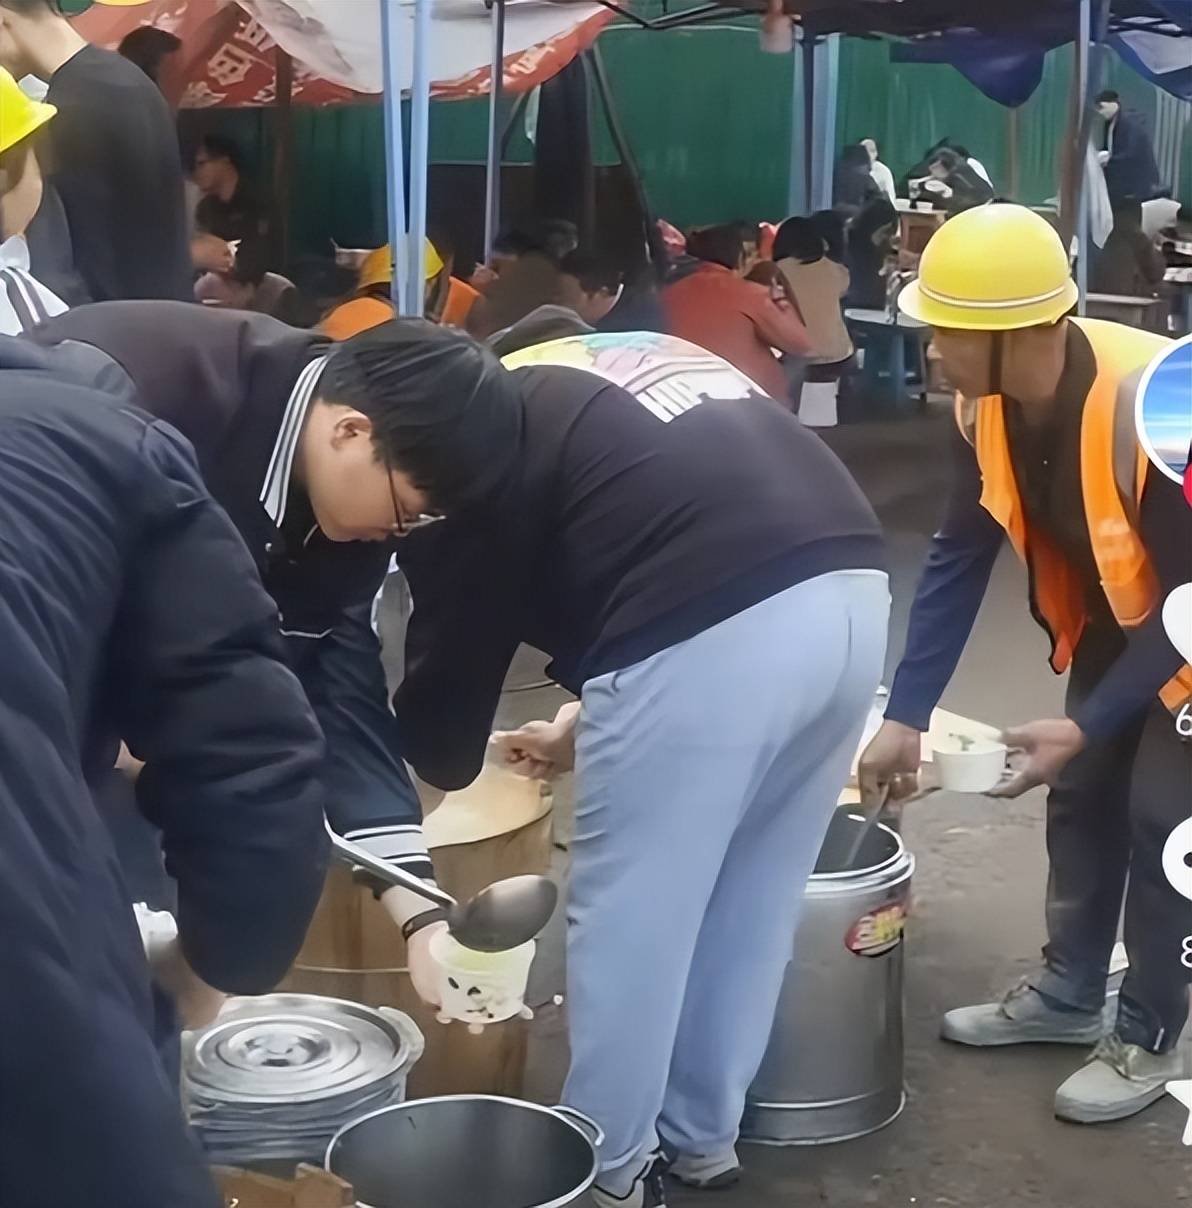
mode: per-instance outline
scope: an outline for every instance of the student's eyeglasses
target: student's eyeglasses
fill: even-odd
[[[412,517],[407,515],[400,502],[394,485],[393,468],[388,458],[385,459],[385,467],[394,515],[393,533],[397,536],[404,536],[416,530],[444,520],[446,517],[440,514],[420,513]]]

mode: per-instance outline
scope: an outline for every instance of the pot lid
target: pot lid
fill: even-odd
[[[263,1104],[312,1102],[359,1092],[399,1073],[410,1054],[409,1045],[397,1027],[381,1013],[360,1004],[312,995],[273,994],[259,997],[231,999],[211,1026],[200,1032],[187,1034],[184,1044],[184,1069],[190,1097],[211,1102]]]

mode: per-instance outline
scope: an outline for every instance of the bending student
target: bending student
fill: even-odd
[[[1169,342],[1126,326],[1068,316],[1078,297],[1061,241],[1044,219],[1019,206],[995,205],[954,217],[931,238],[921,261],[920,278],[899,295],[903,310],[932,326],[946,376],[961,392],[955,447],[956,481],[912,608],[905,654],[893,684],[885,722],[860,761],[862,788],[871,800],[898,774],[918,771],[920,738],[965,646],[1005,535],[1029,567],[1029,610],[1051,638],[1053,669],[1070,672],[1065,718],[1035,722],[1008,733],[1007,740],[1026,754],[1025,766],[997,795],[1012,796],[1046,782],[1049,873],[1046,897],[1047,942],[1040,967],[1001,1000],[946,1014],[942,1034],[957,1043],[986,1047],[1036,1042],[1096,1046],[1086,1064],[1059,1088],[1054,1107],[1061,1118],[1089,1124],[1132,1115],[1164,1095],[1165,1082],[1190,1075],[1176,1045],[1188,1016],[1188,971],[1179,960],[1190,911],[1161,869],[1163,842],[1188,813],[1192,745],[1176,731],[1175,716],[1192,695],[1192,674],[1163,632],[1160,603],[1192,568],[1192,516],[1177,485],[1151,466],[1138,443],[1134,422],[1136,388],[1147,364]],[[1128,967],[1113,1028],[1104,1037],[1100,1014],[1124,895]]]
[[[80,1208],[216,1208],[221,1202],[182,1120],[177,1090],[156,1048],[167,1021],[158,1021],[140,935],[110,840],[92,794],[96,779],[111,767],[122,735],[149,761],[139,787],[140,804],[162,830],[166,860],[178,884],[179,942],[153,972],[188,1007],[218,1004],[205,984],[230,993],[263,994],[281,978],[296,954],[322,887],[325,857],[320,735],[298,682],[284,666],[273,611],[238,535],[204,488],[189,449],[174,431],[110,392],[112,378],[94,356],[50,353],[19,340],[0,336],[0,624],[5,663],[0,679],[0,960],[0,1202],[9,1208],[76,1205]]]
[[[442,508],[445,521],[410,535],[400,553],[415,605],[407,637],[407,674],[394,699],[405,750],[419,774],[446,789],[467,784],[479,770],[507,666],[520,641],[551,654],[553,678],[582,697],[579,713],[503,741],[523,766],[548,771],[577,761],[577,819],[569,904],[568,974],[572,1063],[563,1099],[598,1120],[607,1133],[595,1194],[596,1205],[661,1205],[665,1164],[694,1186],[725,1185],[739,1175],[734,1145],[745,1097],[767,1042],[806,883],[845,779],[883,663],[889,600],[879,524],[851,477],[818,437],[721,359],[671,337],[596,333],[528,349],[508,356],[503,392],[433,428],[395,431],[393,466],[415,509]],[[364,336],[344,363],[345,400],[362,399],[393,358],[383,338]],[[463,508],[450,505],[453,478],[485,470],[486,483]]]
[[[193,443],[206,484],[238,528],[276,605],[289,660],[307,692],[327,739],[326,780],[330,821],[345,836],[425,879],[434,876],[421,830],[422,810],[401,758],[398,728],[391,711],[370,610],[391,556],[393,539],[421,523],[418,507],[406,504],[384,470],[397,440],[418,436],[419,426],[483,407],[494,373],[490,358],[463,335],[420,321],[386,324],[380,337],[389,357],[386,371],[358,389],[347,345],[333,345],[315,333],[290,328],[265,316],[175,303],[125,302],[81,307],[37,329],[31,337],[47,345],[72,340],[100,349],[132,379],[139,405],[178,428]],[[403,889],[389,889],[381,899],[410,942],[410,967],[416,988],[433,1000],[438,980],[427,952],[432,929],[443,925],[424,900]],[[451,501],[466,500],[472,483],[461,477]]]

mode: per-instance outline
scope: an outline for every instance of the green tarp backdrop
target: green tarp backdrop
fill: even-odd
[[[744,22],[654,33],[615,25],[599,41],[618,110],[656,213],[681,227],[738,218],[778,220],[785,216],[792,116],[802,130],[798,107],[791,105],[796,81],[790,57],[761,54],[755,22]],[[1065,132],[1073,53],[1069,46],[1050,53],[1040,88],[1016,114],[988,99],[950,66],[891,63],[886,41],[844,39],[840,56],[837,145],[872,136],[897,177],[918,160],[925,148],[947,135],[962,143],[985,164],[1002,194],[1011,193],[1011,139],[1017,146],[1017,199],[1034,204],[1056,195],[1061,145]],[[296,111],[292,242],[295,252],[325,248],[328,234],[345,246],[373,246],[385,239],[383,120],[379,105]],[[436,103],[431,109],[431,161],[483,164],[487,129],[487,100]],[[251,163],[268,164],[269,112],[242,110],[188,114],[188,125],[230,133],[242,141]],[[1107,51],[1105,83],[1121,91],[1125,104],[1154,120],[1158,92]],[[594,155],[598,163],[615,163],[617,157],[597,105],[593,105]],[[1192,194],[1192,123],[1183,131],[1182,179],[1172,184],[1185,202]],[[520,129],[510,142],[509,162],[528,162],[533,149]]]

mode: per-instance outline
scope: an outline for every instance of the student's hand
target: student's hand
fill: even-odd
[[[161,946],[150,955],[150,966],[155,981],[173,999],[182,1028],[195,1029],[206,1027],[214,1021],[227,997],[224,993],[208,985],[191,969],[182,952],[179,942],[176,938]]]
[[[489,266],[485,264],[478,264],[475,269],[469,282],[472,287],[481,293],[486,292],[496,279],[498,274]]]
[[[433,1008],[440,1007],[438,966],[430,954],[430,943],[433,936],[447,927],[446,922],[436,922],[422,928],[414,933],[407,942],[407,966],[413,987],[421,1000]],[[399,931],[405,923],[432,908],[432,903],[400,885],[385,889],[379,900]]]
[[[883,723],[862,754],[858,767],[858,779],[863,807],[876,810],[886,798],[895,801],[916,792],[921,759],[921,735],[919,731],[888,718]]]
[[[235,262],[235,256],[232,246],[226,241],[208,233],[198,233],[191,239],[191,253],[193,266],[198,270],[219,273],[231,272]]]
[[[578,701],[562,707],[553,722],[532,721],[515,731],[493,733],[492,742],[497,750],[499,761],[505,767],[528,778],[550,780],[562,773],[573,769],[575,757],[575,729],[580,707]]]
[[[1015,798],[1032,788],[1044,784],[1053,786],[1070,760],[1084,748],[1087,740],[1078,725],[1068,718],[1037,721],[1004,731],[1001,739],[1011,751],[1013,774],[987,794],[994,798]]]
[[[407,943],[407,963],[412,985],[421,1000],[429,1006],[436,1009],[440,1008],[440,977],[439,966],[431,954],[430,945],[434,936],[447,930],[448,924],[444,922],[437,922],[424,927],[412,935]]]

